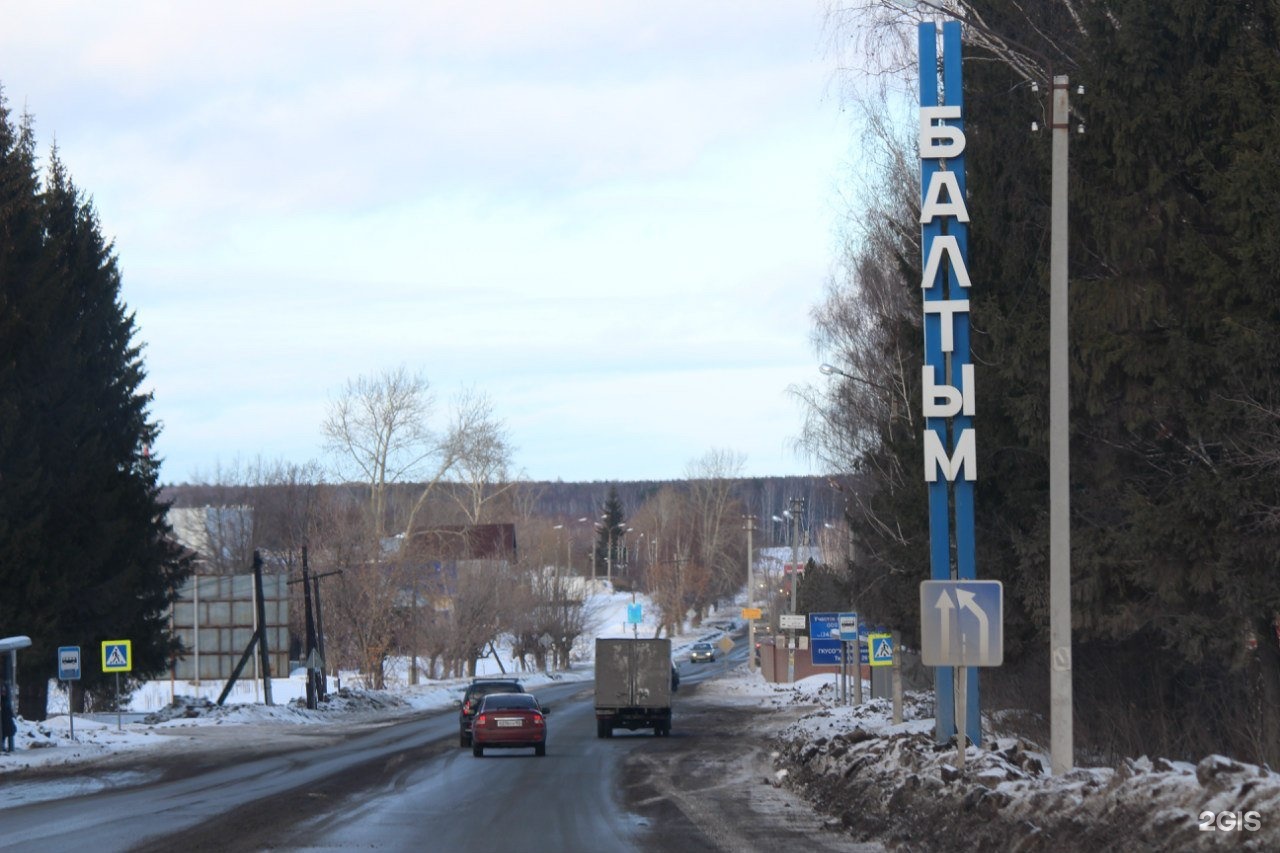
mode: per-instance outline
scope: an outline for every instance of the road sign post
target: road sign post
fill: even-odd
[[[115,682],[118,731],[122,730],[122,714],[120,698],[121,694],[119,676],[119,672],[130,672],[132,669],[131,640],[110,640],[101,642],[102,673],[115,673]]]
[[[851,641],[856,644],[858,639],[858,614],[854,612],[845,612],[838,614],[837,619],[841,650],[842,702],[848,705],[849,695],[849,662],[848,645]],[[861,704],[861,673],[860,662],[854,661],[857,673],[855,693],[857,704]]]
[[[955,714],[960,718],[968,707],[966,667],[1000,666],[1003,658],[1003,607],[1002,584],[998,581],[961,580],[957,581],[925,581],[920,584],[922,660],[926,666],[938,667],[940,672],[950,667],[955,681]],[[963,767],[965,756],[965,738],[961,735],[957,739],[958,765]]]
[[[62,681],[80,680],[81,676],[80,646],[64,646],[58,648],[58,678]],[[74,689],[68,689],[69,699],[68,703],[69,715],[69,735],[71,740],[75,741],[74,730]]]
[[[788,613],[779,615],[779,627],[789,632],[787,644],[788,650],[788,683],[794,683],[795,677],[795,662],[796,630],[804,630],[807,621],[803,614]]]

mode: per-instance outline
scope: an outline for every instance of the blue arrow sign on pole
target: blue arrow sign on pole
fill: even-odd
[[[1001,666],[1003,657],[1003,607],[1002,584],[998,581],[961,580],[957,581],[924,581],[920,585],[922,661],[926,666],[941,667],[970,666]]]

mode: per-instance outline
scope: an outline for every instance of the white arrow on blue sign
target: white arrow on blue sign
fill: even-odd
[[[1003,656],[1003,607],[1002,584],[998,581],[965,580],[961,581],[924,581],[920,585],[922,661],[926,666],[1001,666]]]

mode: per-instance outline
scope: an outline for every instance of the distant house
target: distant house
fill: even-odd
[[[511,524],[483,524],[479,525],[451,525],[432,528],[414,533],[401,555],[409,562],[436,562],[491,561],[512,564],[516,561],[516,545],[515,526]]]
[[[497,572],[516,562],[517,550],[514,524],[484,524],[479,525],[451,525],[432,528],[415,533],[400,554],[401,564],[419,569],[421,585],[416,594],[429,601],[434,610],[443,611],[452,610],[459,575],[471,572]]]
[[[793,550],[791,547],[772,547],[759,549],[756,563],[757,571],[761,571],[768,575],[780,575],[791,574],[794,570],[795,562],[798,556],[799,569],[802,573],[810,561],[819,566],[823,563],[822,549],[818,546],[804,545]]]

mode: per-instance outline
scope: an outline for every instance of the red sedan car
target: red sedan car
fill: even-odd
[[[472,732],[472,750],[474,756],[481,757],[486,748],[533,748],[537,756],[545,756],[547,730],[545,718],[550,710],[541,707],[533,695],[525,693],[494,693],[484,697],[473,721]]]

